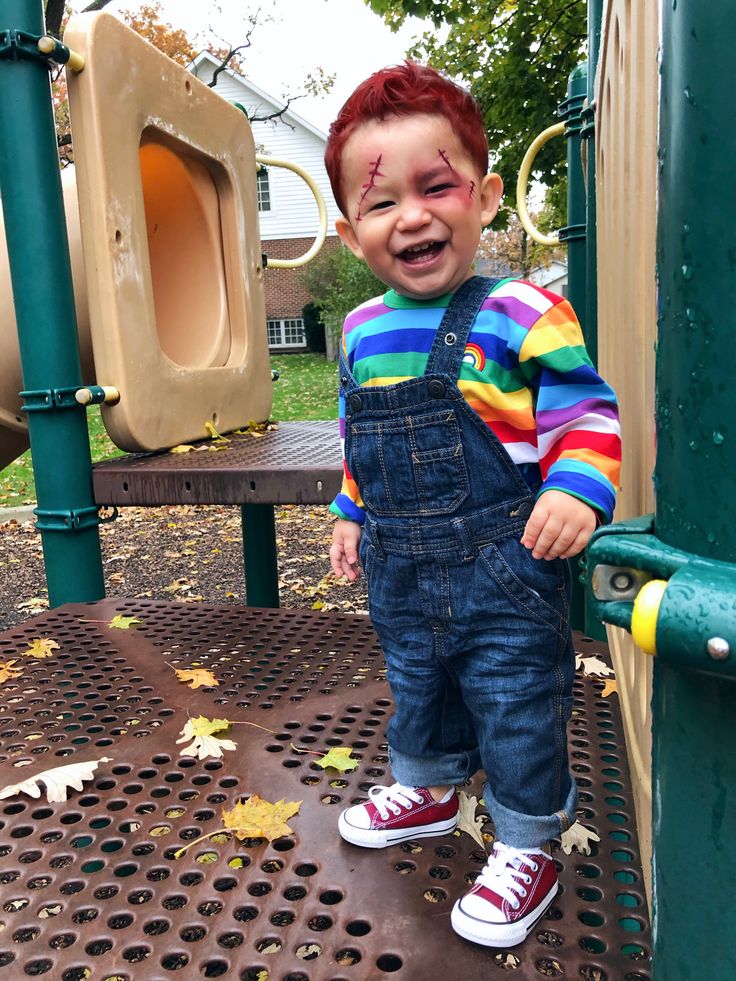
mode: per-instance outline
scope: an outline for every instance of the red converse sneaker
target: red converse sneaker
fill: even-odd
[[[515,946],[523,941],[551,903],[559,888],[554,861],[541,849],[518,850],[496,842],[491,856],[469,893],[455,903],[451,916],[451,924],[456,933],[468,940],[487,946]]]
[[[459,804],[457,795],[453,787],[441,801],[437,803],[425,787],[407,787],[397,783],[390,787],[375,786],[370,789],[368,802],[347,808],[340,814],[338,826],[341,837],[352,844],[370,848],[381,848],[416,838],[445,834],[456,828]]]

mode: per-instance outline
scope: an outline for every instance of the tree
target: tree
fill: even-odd
[[[483,110],[494,167],[504,180],[506,204],[512,206],[517,174],[526,149],[537,134],[557,120],[557,106],[565,100],[569,73],[583,60],[587,31],[585,0],[491,0],[481,5],[475,0],[365,0],[395,31],[410,14],[430,19],[437,30],[444,25],[450,30],[445,40],[428,31],[408,53],[466,83]],[[565,140],[551,140],[542,150],[535,161],[535,177],[550,188],[565,178]],[[503,211],[497,224],[503,224]]]
[[[337,345],[345,316],[355,307],[373,296],[382,295],[386,289],[385,285],[377,279],[365,263],[355,257],[344,245],[340,244],[335,251],[324,251],[301,272],[301,281],[319,308],[324,322],[328,359],[335,360],[337,355]]]

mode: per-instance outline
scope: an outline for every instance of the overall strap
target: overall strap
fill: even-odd
[[[456,382],[467,342],[478,313],[487,296],[501,280],[478,276],[474,276],[464,282],[452,296],[437,330],[428,359],[425,374],[441,373],[448,375]]]

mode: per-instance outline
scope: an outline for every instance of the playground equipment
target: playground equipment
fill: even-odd
[[[72,17],[64,38],[79,57],[84,70],[70,73],[68,83],[76,163],[62,174],[84,381],[112,387],[120,394],[102,406],[103,420],[112,440],[124,450],[154,450],[206,436],[206,422],[223,432],[270,415],[272,389],[266,336],[255,172],[261,163],[290,167],[307,181],[317,200],[323,230],[310,250],[301,260],[273,260],[273,266],[302,264],[319,251],[325,235],[324,203],[316,186],[302,170],[283,161],[257,156],[247,117],[110,15]],[[8,266],[1,264],[0,339],[9,356],[0,372],[0,469],[25,448],[26,424],[19,407],[20,372]]]

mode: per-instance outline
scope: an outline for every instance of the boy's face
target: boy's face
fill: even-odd
[[[415,114],[361,124],[347,140],[343,153],[343,186],[349,214],[337,220],[336,228],[342,240],[358,258],[363,259],[379,279],[402,295],[416,299],[431,299],[456,290],[470,275],[482,228],[496,215],[503,187],[497,174],[482,175],[463,149],[448,120],[441,116]]]

